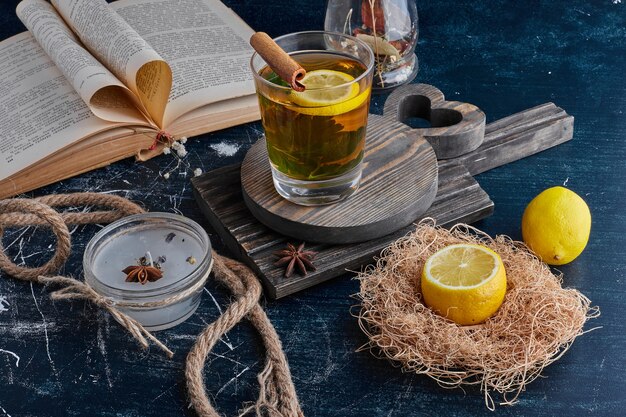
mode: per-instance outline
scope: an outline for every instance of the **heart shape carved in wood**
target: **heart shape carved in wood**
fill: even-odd
[[[479,147],[483,141],[485,129],[485,114],[477,107],[472,104],[454,101],[446,101],[443,94],[439,89],[427,84],[410,84],[402,87],[393,92],[386,101],[384,108],[384,117],[388,117],[404,123],[410,118],[417,117],[428,120],[432,126],[427,128],[411,128],[411,134],[425,138],[432,146],[438,159],[444,159],[453,158],[472,151]]]

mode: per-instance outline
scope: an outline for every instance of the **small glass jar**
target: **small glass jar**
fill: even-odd
[[[119,310],[140,322],[146,329],[151,331],[167,329],[183,322],[193,314],[199,305],[204,284],[209,275],[212,261],[210,240],[203,228],[195,222],[182,216],[168,213],[151,212],[129,216],[108,225],[95,235],[88,244],[85,250],[83,261],[85,280],[97,293],[110,299]],[[151,265],[161,270],[162,278],[152,282],[126,282],[127,275],[123,271],[128,266]]]
[[[377,93],[387,92],[414,79],[419,69],[418,61],[415,51],[418,40],[418,14],[415,0],[328,0],[325,19],[325,30],[349,34],[366,43],[370,46],[374,53],[376,61],[374,76],[373,91]]]

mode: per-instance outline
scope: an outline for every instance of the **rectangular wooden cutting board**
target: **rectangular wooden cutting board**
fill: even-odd
[[[284,247],[289,242],[296,244],[300,242],[274,232],[256,220],[244,204],[241,190],[240,165],[236,164],[210,171],[192,180],[194,193],[200,207],[212,226],[233,254],[253,269],[263,281],[267,296],[274,299],[286,296],[343,274],[348,270],[358,270],[392,242],[410,232],[414,226],[409,226],[376,240],[346,245],[335,245],[307,243],[306,248],[319,252],[315,260],[317,270],[302,276],[295,274],[288,278],[283,277],[283,269],[274,266],[275,257],[271,253]],[[471,223],[491,215],[494,208],[493,202],[472,176],[477,174],[536,153],[570,140],[573,135],[573,117],[551,102],[504,118],[487,125],[483,144],[474,151],[453,159],[439,161],[439,178],[437,194],[433,204],[423,217],[433,217],[439,225],[451,225],[458,222]]]

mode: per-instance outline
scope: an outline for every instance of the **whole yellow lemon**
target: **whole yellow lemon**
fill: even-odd
[[[591,226],[591,214],[588,206],[582,198],[572,191],[563,187],[557,186],[545,190],[535,197],[527,206],[522,217],[522,236],[525,243],[546,263],[552,265],[561,265],[569,263],[579,256],[586,246],[589,238]]]

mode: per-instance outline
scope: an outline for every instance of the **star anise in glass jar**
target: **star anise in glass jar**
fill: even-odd
[[[154,266],[144,265],[133,265],[125,268],[122,272],[128,275],[125,280],[127,282],[138,282],[143,285],[149,282],[153,282],[158,280],[163,277],[162,271]]]
[[[313,264],[312,261],[317,254],[317,252],[304,250],[305,243],[303,241],[297,248],[290,243],[288,243],[286,249],[280,250],[273,253],[273,255],[279,258],[274,264],[276,266],[282,266],[286,265],[284,276],[288,278],[291,276],[296,268],[301,275],[307,275],[307,269],[315,272],[316,268]]]

